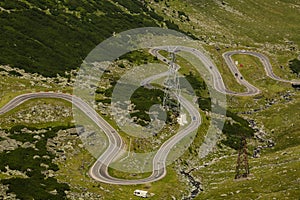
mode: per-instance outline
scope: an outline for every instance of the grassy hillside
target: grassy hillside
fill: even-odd
[[[189,32],[197,37],[203,43],[203,47],[208,51],[224,77],[225,85],[232,90],[241,92],[245,89],[237,84],[227,67],[222,57],[222,53],[230,50],[239,49],[247,49],[262,52],[268,55],[273,66],[274,72],[279,76],[289,79],[296,78],[296,74],[292,75],[291,70],[288,63],[299,56],[300,37],[298,33],[300,29],[299,18],[300,12],[299,1],[293,0],[280,0],[275,2],[271,0],[262,1],[250,0],[239,1],[231,0],[226,1],[216,0],[209,1],[201,0],[189,0],[185,1],[177,0],[147,0],[150,6],[160,15],[178,25],[182,31]]]
[[[202,41],[203,45],[219,68],[227,87],[236,91],[242,91],[221,57],[223,52],[236,49],[250,49],[264,53],[269,57],[276,75],[286,79],[295,79],[299,73],[299,62],[295,58],[299,56],[300,35],[299,30],[300,2],[296,0],[261,1],[253,0],[234,1],[230,0],[223,1],[219,0],[147,0],[143,1],[133,0],[89,0],[81,1],[77,0],[49,1],[41,2],[37,0],[1,0],[0,5],[0,29],[1,33],[0,44],[0,64],[8,64],[48,76],[54,76],[67,70],[78,67],[88,52],[100,42],[118,32],[132,28],[148,26],[160,26],[178,29],[184,32],[189,32]],[[266,76],[263,67],[258,59],[248,55],[234,55],[233,59],[244,65],[239,68],[245,79],[260,89],[262,93],[254,97],[244,97],[228,96],[227,102],[228,108],[226,123],[219,143],[205,159],[200,158],[200,147],[203,142],[205,134],[211,122],[210,99],[197,89],[205,87],[195,74],[183,67],[182,72],[202,98],[198,101],[200,105],[203,122],[193,143],[184,154],[173,164],[169,166],[167,175],[164,179],[150,184],[129,186],[110,185],[96,182],[86,174],[95,159],[83,148],[79,148],[80,141],[78,137],[70,138],[60,137],[64,143],[72,142],[72,148],[66,150],[66,161],[56,162],[59,169],[56,173],[58,182],[52,181],[53,187],[58,187],[60,182],[65,182],[70,186],[70,191],[80,194],[88,193],[98,195],[105,199],[140,199],[132,195],[134,189],[143,189],[155,194],[151,199],[184,199],[194,189],[181,171],[187,172],[204,187],[195,199],[298,199],[300,195],[299,179],[300,125],[300,93],[289,84],[276,81]],[[0,105],[4,105],[17,91],[45,90],[44,86],[32,86],[28,80],[22,80],[12,76],[2,76],[0,84],[3,90]],[[235,136],[241,132],[247,133],[249,163],[251,176],[247,179],[235,180],[235,169],[239,139]],[[113,86],[117,78],[132,65],[157,62],[148,54],[134,52],[123,57],[126,61],[117,63],[120,69],[115,73],[103,73],[111,80],[110,85]],[[19,150],[1,154],[2,163],[12,165],[6,158],[13,159],[19,151],[30,154],[35,150],[19,148]],[[3,120],[30,108],[40,99],[21,106],[12,112],[2,116]],[[263,148],[257,158],[251,157],[255,147],[267,145],[269,140],[273,140],[275,146]],[[114,87],[104,87],[96,91],[97,95],[109,97]],[[14,185],[14,176],[1,173],[0,182]],[[10,138],[29,142],[32,137],[17,135]],[[23,188],[13,187],[8,190],[22,195]],[[45,183],[44,179],[32,179],[35,185]],[[189,68],[190,64],[179,58],[178,63]],[[61,103],[53,100],[42,101],[51,105]],[[59,122],[65,124],[73,122],[69,117]],[[127,174],[127,177],[139,177],[145,174]],[[255,128],[249,129],[249,121],[255,122]],[[124,174],[111,170],[114,175],[122,177]],[[7,137],[1,135],[0,141],[6,141]],[[40,163],[34,162],[35,166],[40,170]],[[106,120],[115,125],[109,117],[105,116]],[[106,97],[103,102],[109,104],[110,100]],[[265,140],[254,139],[259,135]],[[128,145],[128,136],[123,138]],[[14,121],[5,124],[12,126]],[[35,128],[44,125],[34,124]],[[53,90],[59,88],[59,86],[53,86]],[[83,199],[92,199],[85,195]],[[49,138],[42,138],[40,143]],[[53,126],[62,125],[55,122]],[[253,133],[253,129],[260,132]]]
[[[1,34],[0,43],[0,64],[9,64],[26,70],[29,72],[36,72],[48,76],[56,76],[57,73],[64,74],[65,70],[73,69],[79,67],[82,61],[93,48],[102,41],[116,33],[134,28],[153,26],[159,26],[166,23],[175,30],[179,27],[168,21],[164,22],[164,19],[149,9],[139,1],[131,0],[123,0],[109,1],[105,0],[97,1],[92,0],[84,1],[75,0],[69,1],[56,1],[52,0],[43,2],[36,0],[6,0],[0,2],[0,30]]]
[[[232,43],[244,45],[249,45],[269,43],[276,44],[290,44],[290,46],[295,46],[300,44],[300,37],[297,33],[300,27],[299,23],[300,5],[299,1],[295,0],[280,0],[275,2],[271,0],[258,1],[254,0],[237,1],[233,0],[222,1],[218,0],[209,1],[203,0],[188,0],[184,1],[178,0],[169,0],[165,1],[159,0],[148,0],[148,2],[152,2],[152,6],[169,17],[172,17],[174,22],[180,25],[181,28],[188,30],[198,36],[202,36],[203,41],[217,42],[230,44]]]
[[[77,68],[88,53],[100,42],[116,33],[133,28],[152,26],[162,26],[192,34],[208,44],[213,43],[218,46],[247,46],[265,48],[272,52],[281,51],[288,51],[293,55],[297,52],[300,39],[298,32],[300,26],[297,19],[300,13],[299,8],[299,2],[290,0],[274,2],[270,0],[257,3],[255,0],[239,1],[230,0],[226,1],[195,1],[191,0],[185,1],[174,0],[170,1],[148,0],[144,2],[132,0],[97,1],[93,0],[81,1],[77,0],[67,1],[48,1],[42,2],[35,0],[5,0],[0,2],[0,29],[1,33],[0,46],[0,64],[8,64],[25,69],[30,72],[37,72],[47,76],[54,76],[58,73],[63,74],[65,70]]]
[[[11,151],[7,150],[0,153],[0,166],[1,172],[5,172],[9,169],[14,170],[18,170],[23,173],[25,177],[12,177],[9,179],[4,179],[0,180],[1,184],[9,185],[9,189],[8,192],[16,194],[17,199],[65,199],[66,195],[63,191],[69,190],[69,186],[64,183],[59,183],[54,177],[48,177],[43,173],[46,169],[56,171],[59,169],[57,165],[52,162],[55,157],[53,153],[48,150],[46,145],[48,140],[56,136],[56,132],[59,130],[69,128],[67,127],[57,127],[53,129],[50,129],[44,133],[46,135],[41,139],[36,139],[33,134],[24,133],[22,129],[26,128],[32,131],[37,131],[36,129],[24,126],[15,126],[9,130],[11,138],[21,142],[28,142],[35,143],[35,148],[29,147],[25,148],[23,147],[17,148]],[[54,189],[56,193],[51,193]]]

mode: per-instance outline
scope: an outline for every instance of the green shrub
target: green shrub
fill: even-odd
[[[293,73],[300,74],[300,60],[296,59],[294,59],[289,62],[289,66]]]
[[[105,39],[112,36],[113,32],[120,32],[131,29],[141,27],[158,27],[163,18],[147,8],[143,3],[133,0],[118,0],[117,2],[136,15],[133,15],[125,12],[118,6],[108,1],[98,1],[96,2],[91,0],[85,1],[74,0],[70,1],[58,1],[51,0],[47,1],[27,0],[33,7],[29,8],[27,4],[16,0],[3,0],[0,5],[4,9],[15,9],[18,11],[6,12],[0,12],[0,30],[1,34],[0,43],[0,64],[8,64],[12,66],[24,69],[28,72],[39,73],[45,76],[56,76],[56,74],[65,75],[65,71],[78,68],[89,52]],[[168,28],[179,30],[178,26],[168,20],[167,24]],[[75,14],[65,12],[66,9],[79,12],[80,18]],[[100,11],[104,15],[96,15]],[[47,9],[51,14],[45,14]]]
[[[64,183],[59,183],[55,178],[47,177],[41,172],[46,170],[45,166],[41,166],[42,163],[50,166],[46,169],[56,171],[59,169],[57,165],[51,161],[55,158],[55,155],[47,150],[46,144],[48,139],[55,137],[58,130],[65,129],[73,127],[74,126],[66,127],[59,127],[47,128],[47,132],[43,133],[45,137],[41,137],[35,145],[36,148],[28,147],[30,148],[24,148],[20,147],[14,150],[9,151],[5,150],[4,152],[0,153],[0,171],[6,171],[5,167],[9,166],[10,169],[14,170],[18,170],[26,174],[29,178],[16,178],[4,179],[0,181],[3,184],[8,185],[9,189],[8,192],[15,193],[18,199],[66,199],[66,194],[63,192],[70,189],[68,185]],[[22,131],[23,127],[32,130],[39,130],[29,127],[20,125],[13,127],[8,131],[13,135],[9,136],[12,138],[16,138],[20,141],[25,142],[32,142],[32,136],[28,136],[31,134]],[[49,193],[49,191],[57,190],[57,194],[53,194]],[[34,158],[35,155],[41,156]],[[47,155],[50,158],[43,157]]]

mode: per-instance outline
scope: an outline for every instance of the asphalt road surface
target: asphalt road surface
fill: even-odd
[[[259,58],[263,65],[266,73],[269,77],[277,81],[285,82],[293,84],[300,84],[300,81],[292,81],[283,79],[275,75],[272,69],[272,65],[271,65],[269,60],[266,56],[262,54],[257,52],[241,50],[226,52],[222,55],[227,65],[236,79],[238,83],[246,87],[248,91],[240,93],[229,90],[225,88],[223,80],[221,75],[217,67],[211,61],[207,56],[200,51],[194,48],[182,46],[177,46],[174,48],[176,52],[182,51],[189,52],[198,58],[204,65],[211,74],[213,78],[213,85],[216,90],[222,93],[230,95],[243,96],[251,96],[259,94],[261,91],[256,87],[251,84],[246,80],[242,76],[232,58],[233,55],[238,54],[250,55]],[[159,46],[161,47],[152,48],[150,51],[151,54],[156,57],[163,62],[169,63],[169,60],[158,53],[161,49],[166,51],[170,49],[168,46]],[[165,75],[163,74],[154,75],[155,78],[159,78]],[[148,80],[154,79],[149,77],[143,84],[146,84]]]
[[[75,96],[63,93],[45,92],[39,92],[37,93],[30,93],[17,96],[0,109],[0,115],[1,115],[15,108],[25,102],[31,99],[42,98],[59,98],[71,102],[99,126],[105,133],[109,141],[109,145],[105,152],[101,155],[90,169],[88,174],[94,179],[105,183],[114,184],[127,185],[147,183],[159,180],[166,175],[166,167],[165,165],[168,154],[173,147],[186,136],[200,126],[201,122],[201,118],[197,109],[187,100],[180,96],[182,106],[186,109],[192,119],[190,124],[162,144],[153,159],[153,172],[149,177],[137,180],[130,180],[120,179],[110,176],[108,172],[108,167],[113,160],[121,153],[124,148],[124,144],[122,139],[115,129],[98,114],[94,109],[81,99]],[[241,93],[237,93],[226,89],[221,75],[217,68],[210,60],[210,59],[201,52],[196,49],[188,47],[178,46],[175,51],[185,51],[190,53],[197,57],[204,65],[212,75],[214,88],[218,91],[230,95],[247,96],[259,94],[260,90],[242,78],[242,76],[238,70],[231,57],[233,54],[245,54],[254,56],[259,58],[264,66],[267,75],[274,80],[296,84],[300,84],[299,82],[284,80],[278,77],[273,73],[271,65],[267,57],[260,53],[245,51],[235,51],[223,53],[223,56],[228,66],[238,82],[247,88],[247,92]],[[165,58],[159,54],[159,50],[168,50],[167,46],[150,49],[150,52],[159,59],[166,63],[170,62]],[[168,71],[148,78],[143,81],[140,85],[145,85],[158,78],[168,75]]]

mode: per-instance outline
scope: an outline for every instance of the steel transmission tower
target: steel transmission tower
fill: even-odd
[[[169,51],[170,60],[169,63],[168,77],[165,79],[164,84],[164,93],[163,106],[166,110],[175,109],[177,109],[173,111],[177,111],[180,112],[180,98],[181,94],[179,77],[178,76],[178,72],[179,66],[175,64],[176,57],[175,52],[176,51]]]
[[[244,178],[248,177],[249,173],[249,167],[247,155],[247,142],[245,137],[242,137],[241,140],[241,144],[238,150],[238,156],[236,168],[236,172],[235,179]],[[244,172],[241,171],[245,170],[244,171]]]

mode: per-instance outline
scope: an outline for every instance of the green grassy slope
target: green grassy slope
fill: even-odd
[[[297,95],[293,102],[287,103],[283,106],[278,104],[264,111],[255,114],[251,117],[256,119],[259,124],[263,124],[270,137],[275,141],[275,147],[263,150],[260,158],[253,158],[250,156],[252,152],[249,152],[249,162],[251,177],[247,180],[234,180],[235,172],[235,165],[237,157],[236,152],[229,153],[223,158],[218,157],[215,163],[194,172],[195,177],[202,177],[204,190],[196,199],[260,199],[298,199],[300,194],[299,179],[299,169],[300,165],[299,156],[300,149],[299,142],[299,126],[295,125],[300,123],[298,116],[300,111],[299,109],[299,95]]]
[[[64,74],[64,71],[79,67],[82,61],[93,48],[102,41],[116,33],[134,28],[153,26],[160,26],[164,19],[138,1],[131,0],[127,1],[120,0],[114,1],[96,1],[92,0],[84,1],[75,0],[69,1],[49,1],[41,2],[37,0],[6,0],[0,2],[0,30],[1,34],[0,41],[0,64],[9,64],[16,67],[23,68],[30,72],[37,72],[47,76],[56,76],[57,73]],[[178,29],[177,26],[169,22],[169,26]]]
[[[229,88],[241,91],[236,82],[224,63],[221,54],[227,50],[248,48],[262,52],[268,55],[274,68],[274,72],[280,77],[290,79],[296,78],[296,74],[291,74],[288,60],[293,60],[299,53],[300,38],[299,31],[300,2],[296,0],[261,1],[251,0],[236,1],[232,0],[221,1],[189,0],[145,0],[148,4],[144,7],[136,0],[100,1],[87,0],[82,2],[76,1],[61,1],[55,4],[51,0],[44,3],[32,0],[8,1],[0,2],[1,37],[0,42],[0,64],[10,64],[51,76],[69,69],[77,67],[86,54],[99,42],[117,32],[130,28],[146,26],[159,26],[165,23],[172,27],[177,27],[186,32],[190,32],[200,39],[218,66]],[[276,143],[273,148],[263,149],[259,158],[251,158],[252,150],[259,145],[264,145],[257,141],[249,139],[249,161],[251,176],[249,180],[234,180],[237,151],[224,145],[224,134],[223,140],[206,159],[200,159],[198,155],[199,149],[210,122],[209,114],[201,111],[203,119],[203,124],[199,129],[196,139],[183,156],[168,168],[167,177],[157,182],[146,185],[130,186],[118,186],[99,183],[94,181],[87,176],[88,166],[81,170],[82,159],[92,163],[92,156],[84,150],[80,151],[76,156],[69,155],[67,162],[59,164],[58,179],[67,182],[71,188],[81,188],[80,193],[90,192],[101,195],[104,199],[140,199],[132,196],[133,189],[145,189],[156,194],[150,199],[171,199],[172,195],[178,199],[191,191],[187,189],[187,180],[178,175],[178,169],[188,170],[193,169],[192,175],[202,183],[204,191],[199,194],[195,199],[298,199],[300,195],[299,191],[300,169],[299,155],[300,151],[299,106],[300,98],[299,91],[294,90],[289,84],[277,82],[267,77],[260,62],[254,57],[242,55],[237,55],[232,58],[237,60],[245,66],[240,69],[244,78],[262,90],[262,94],[255,97],[228,97],[228,106],[232,112],[237,113],[256,109],[252,114],[238,114],[242,117],[255,120],[259,127],[263,127],[267,139],[271,139]],[[275,103],[265,109],[266,104],[273,99]],[[283,97],[291,90],[291,99]],[[209,164],[205,167],[197,168],[204,163]],[[10,87],[5,86],[5,91],[10,91]],[[0,106],[7,99],[1,99]],[[5,81],[13,82],[14,78]],[[152,12],[153,8],[157,14]],[[109,189],[110,193],[104,190]]]
[[[256,43],[260,43],[262,44],[267,42],[275,44],[281,43],[285,45],[288,40],[298,45],[300,44],[300,37],[298,33],[300,26],[298,22],[300,12],[299,8],[300,4],[299,1],[293,0],[280,0],[275,2],[271,0],[258,1],[254,0],[237,1],[233,0],[222,1],[220,0],[209,1],[203,0],[190,0],[182,1],[178,0],[160,1],[154,4],[155,1],[149,0],[155,8],[170,17],[173,17],[173,22],[180,24],[181,28],[186,29],[198,36],[202,36],[203,40],[214,41],[230,44],[231,43],[238,43],[242,45],[252,45]],[[187,21],[181,14],[182,12],[189,17]]]
[[[263,150],[260,158],[251,158],[253,147],[262,145],[249,140],[249,160],[251,176],[249,180],[234,181],[237,152],[223,148],[219,148],[205,160],[201,160],[200,163],[209,163],[214,160],[213,164],[194,170],[193,176],[202,180],[204,190],[196,199],[299,199],[299,193],[299,137],[299,121],[297,117],[299,112],[299,92],[293,90],[289,84],[281,83],[266,77],[263,67],[257,59],[250,56],[237,55],[233,57],[245,66],[240,69],[244,77],[250,82],[262,90],[262,94],[256,97],[230,97],[227,104],[236,112],[248,111],[252,109],[259,109],[265,106],[269,98],[276,100],[277,104],[256,113],[242,116],[249,119],[253,119],[266,130],[267,136],[275,142],[275,147]],[[297,78],[290,72],[289,61],[299,56],[299,49],[300,39],[297,33],[300,29],[299,20],[299,1],[265,1],[261,2],[248,0],[244,1],[197,1],[193,0],[183,1],[174,0],[172,1],[151,1],[156,9],[178,24],[180,28],[186,31],[190,31],[203,41],[207,50],[211,53],[214,60],[218,65],[228,87],[237,91],[236,83],[227,69],[221,56],[223,52],[235,49],[249,49],[262,52],[268,55],[274,68],[274,72],[282,78],[291,79]],[[193,163],[195,152],[191,155],[187,154],[181,158],[189,163],[187,170],[200,166]],[[291,90],[293,94],[291,100],[284,100],[284,95]],[[178,10],[185,13],[189,20],[181,16]],[[194,146],[199,146],[196,140]],[[197,148],[189,152],[197,151]]]
[[[296,78],[296,75],[290,74],[289,61],[299,56],[300,37],[298,33],[300,29],[300,25],[298,22],[300,18],[299,1],[293,0],[280,0],[275,2],[271,0],[261,1],[250,0],[240,1],[230,0],[226,1],[216,0],[212,1],[198,0],[189,0],[185,1],[177,0],[170,0],[166,1],[158,0],[147,0],[150,6],[156,10],[161,15],[178,25],[180,29],[186,32],[190,32],[202,41],[205,49],[210,53],[212,58],[217,65],[224,78],[225,85],[232,90],[243,92],[244,88],[237,84],[228,69],[222,57],[222,53],[235,49],[248,49],[258,51],[267,54],[274,68],[274,72],[279,76],[289,79]]]

